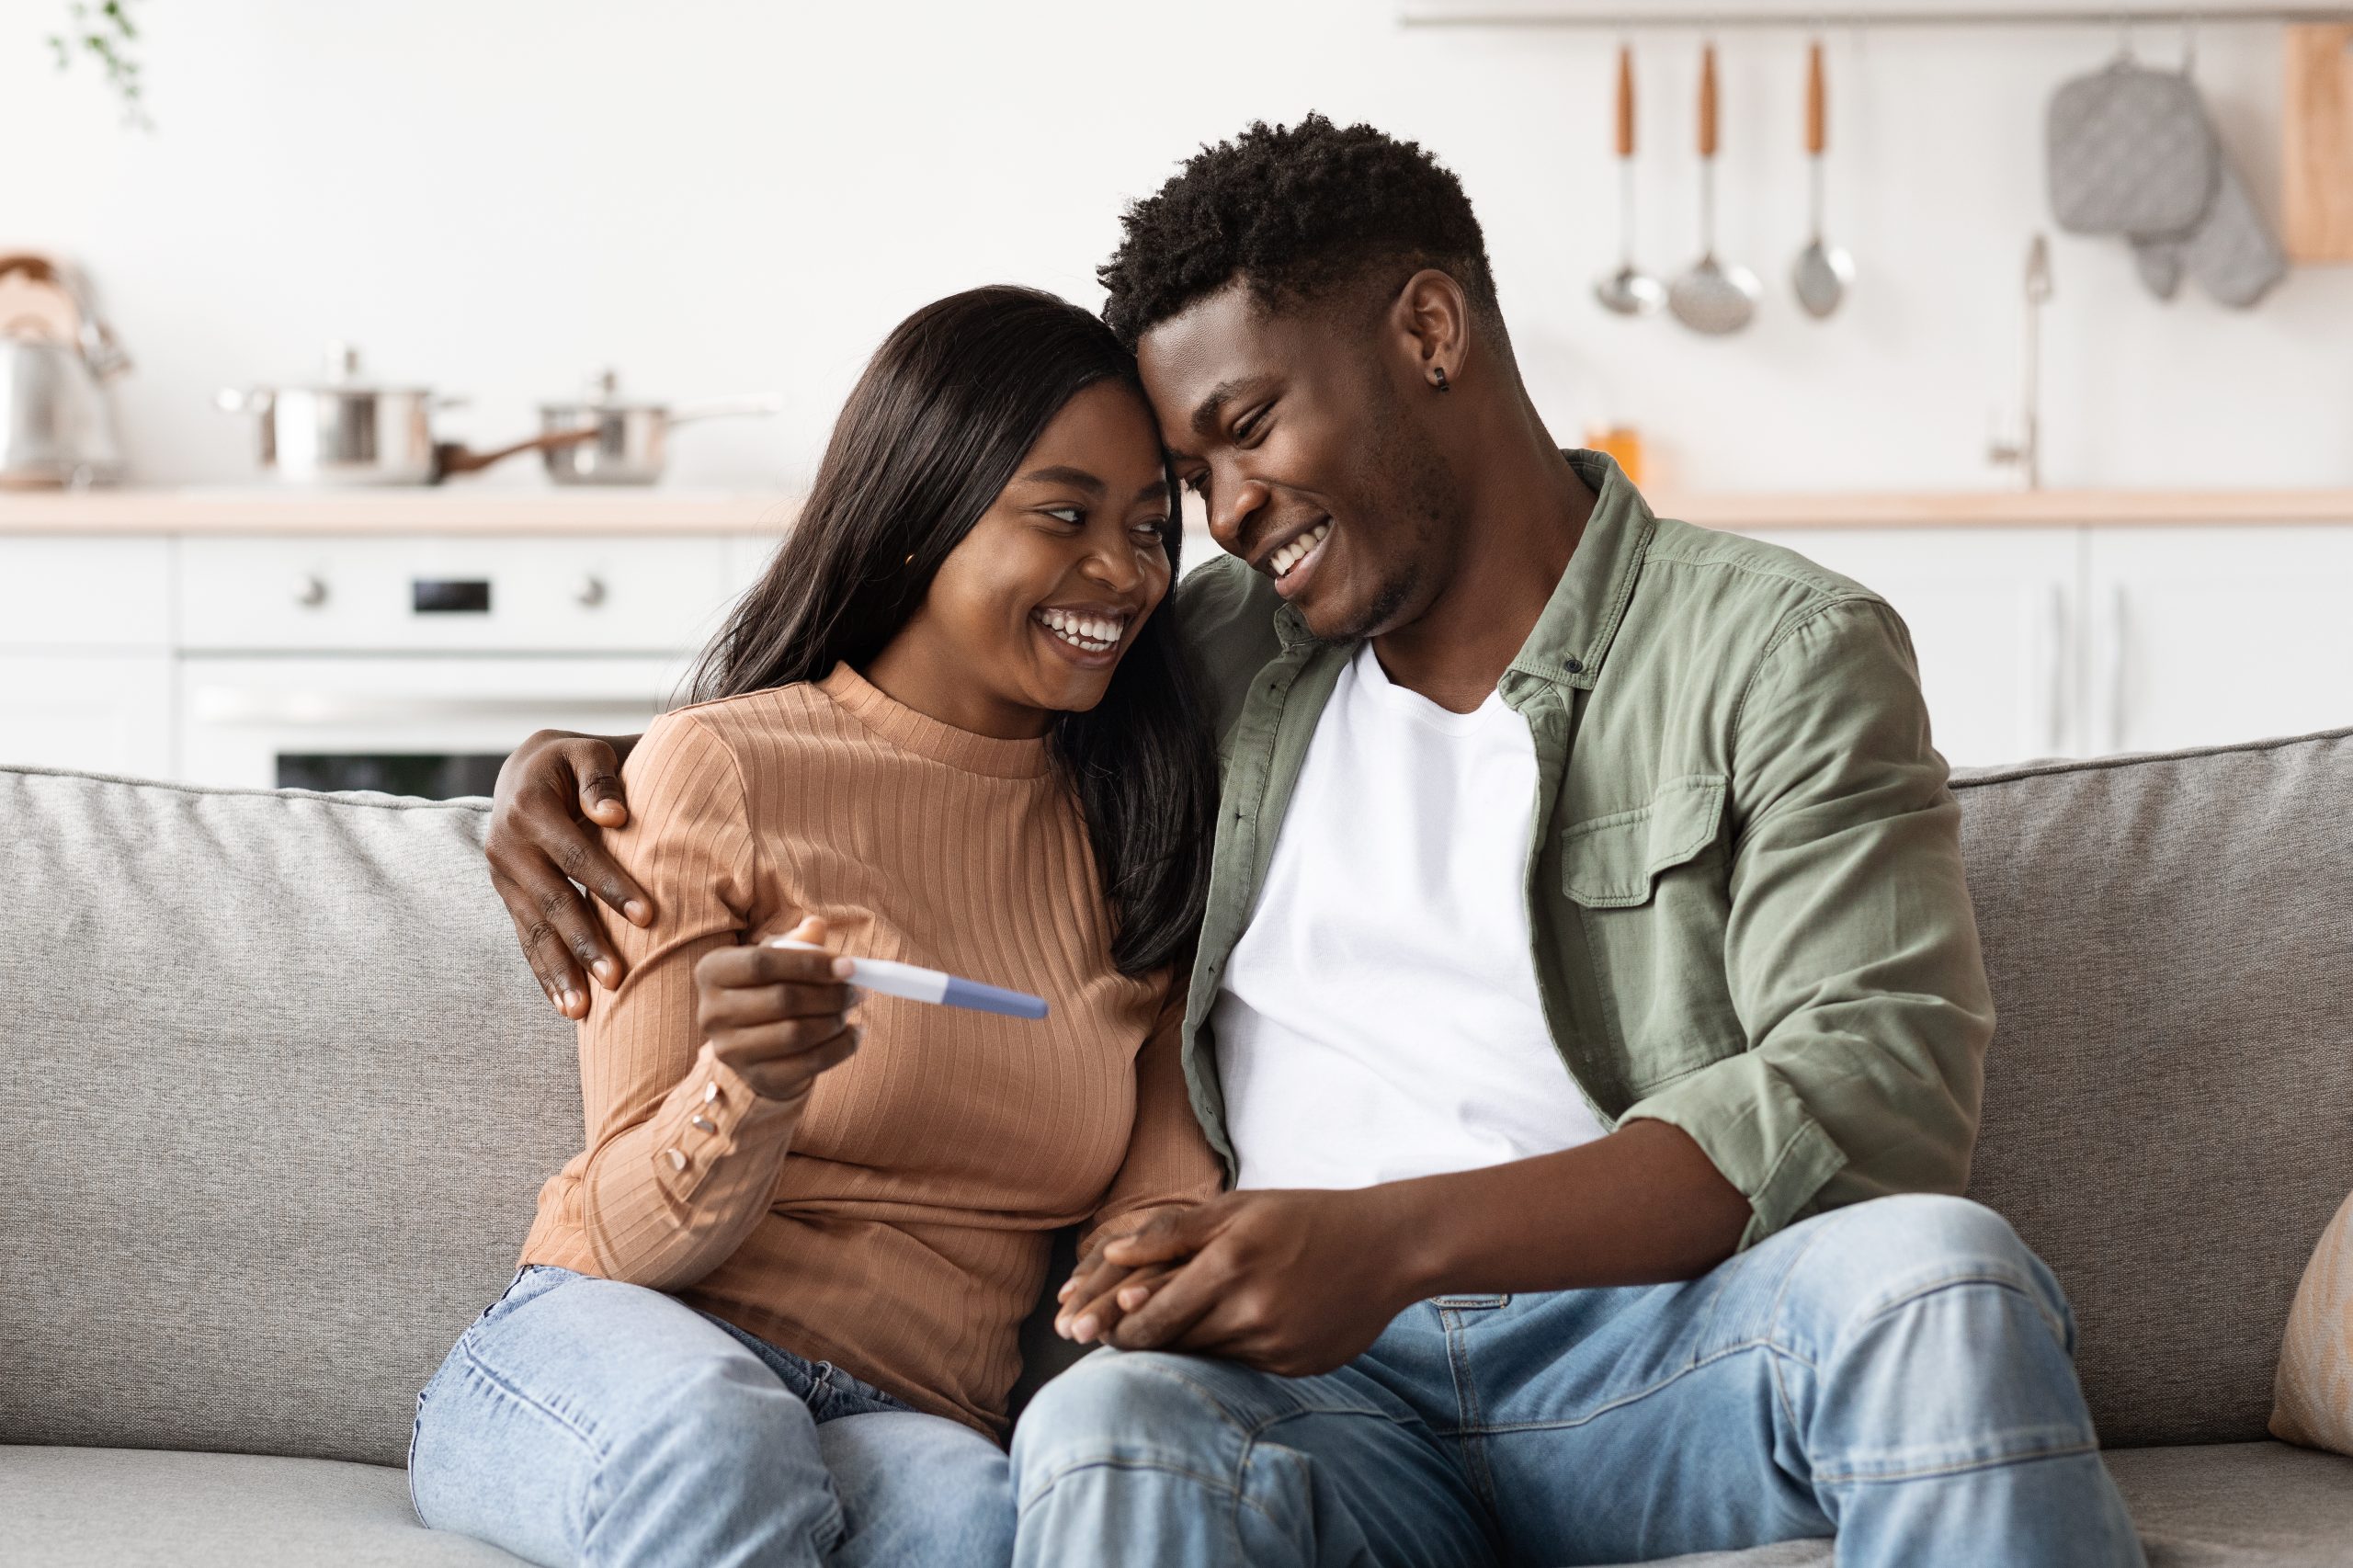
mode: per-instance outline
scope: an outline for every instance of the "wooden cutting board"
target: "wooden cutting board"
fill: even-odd
[[[2353,24],[2298,24],[2287,28],[2283,163],[2285,244],[2291,260],[2300,264],[2353,262]]]

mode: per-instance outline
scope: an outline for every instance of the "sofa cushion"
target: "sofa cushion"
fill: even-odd
[[[2059,1276],[2078,1315],[2078,1370],[2102,1439],[2110,1446],[2263,1439],[2283,1326],[2311,1246],[2353,1180],[2353,730],[2300,739],[1985,772],[1957,778],[1967,869],[1997,1013],[1970,1194],[2005,1214]]]
[[[483,1568],[522,1561],[489,1545],[417,1526],[398,1469],[320,1460],[108,1449],[0,1447],[0,1560],[39,1562],[50,1568],[277,1568],[326,1562],[369,1568]],[[2353,1556],[2353,1460],[2267,1443],[2117,1451],[2106,1456],[2147,1543],[2150,1568],[2339,1568]],[[1672,1559],[1663,1568],[1814,1568],[1833,1561],[1829,1541],[1813,1540]]]
[[[108,1449],[0,1447],[0,1561],[57,1568],[514,1568],[524,1560],[467,1536],[426,1530],[415,1518],[402,1469],[329,1460]]]
[[[482,858],[485,802],[186,788],[22,767],[0,772],[0,1112],[8,1144],[0,1183],[0,1341],[10,1347],[0,1386],[0,1441],[226,1449],[396,1463],[404,1460],[414,1398],[456,1337],[510,1278],[539,1189],[584,1137],[573,1026],[547,1004],[521,955]]]

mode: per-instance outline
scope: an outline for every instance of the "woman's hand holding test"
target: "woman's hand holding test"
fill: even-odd
[[[858,998],[846,980],[851,961],[826,951],[751,945],[718,949],[702,956],[695,967],[698,1028],[716,1056],[766,1098],[786,1102],[804,1101],[818,1077],[857,1052],[862,1032],[846,1016]],[[806,917],[791,932],[792,938],[822,946],[827,937],[824,920]]]

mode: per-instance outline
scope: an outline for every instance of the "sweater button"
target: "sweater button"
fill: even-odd
[[[690,1118],[690,1125],[698,1130],[706,1133],[716,1132],[716,1123],[706,1116],[698,1113]]]
[[[687,1156],[677,1148],[672,1147],[663,1151],[663,1157],[668,1161],[675,1171],[683,1171],[688,1164]]]

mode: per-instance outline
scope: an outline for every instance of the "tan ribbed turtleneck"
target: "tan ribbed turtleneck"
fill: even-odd
[[[1018,1363],[1016,1330],[1041,1290],[1052,1231],[1214,1191],[1219,1173],[1187,1103],[1176,1049],[1182,1001],[1164,976],[1130,980],[1112,968],[1108,924],[1080,811],[1052,772],[1046,741],[994,739],[957,730],[898,703],[843,665],[826,679],[685,707],[657,720],[624,764],[630,824],[605,835],[613,856],[656,901],[655,922],[643,931],[600,909],[606,933],[630,971],[578,1026],[587,1147],[546,1184],[522,1259],[655,1287],[812,1360],[829,1360],[917,1406],[998,1432]],[[820,1079],[797,1126],[704,1050],[695,1030],[694,964],[710,949],[779,936],[813,913],[828,922],[837,951],[914,962],[1047,996],[1051,1016],[1037,1023],[868,995],[860,1051]]]

